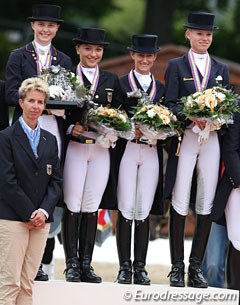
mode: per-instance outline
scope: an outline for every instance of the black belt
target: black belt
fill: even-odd
[[[136,144],[143,144],[151,146],[153,145],[150,145],[147,143],[143,141],[141,141],[138,139],[134,139],[130,141]]]
[[[89,138],[87,138],[83,136],[73,137],[75,136],[70,136],[70,139],[79,143],[84,144],[94,144],[96,142],[95,139]]]

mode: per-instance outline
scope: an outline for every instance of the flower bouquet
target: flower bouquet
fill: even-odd
[[[181,123],[177,119],[175,115],[167,108],[162,105],[150,104],[144,104],[140,103],[135,107],[135,111],[132,119],[134,120],[136,126],[144,135],[139,139],[149,144],[156,145],[157,140],[164,140],[168,137],[178,135],[179,138],[182,131]]]
[[[233,91],[219,86],[215,86],[215,87],[201,91],[195,93],[186,97],[182,97],[180,101],[183,105],[182,113],[188,118],[194,120],[206,121],[205,129],[201,130],[196,126],[193,127],[193,131],[199,134],[198,139],[199,143],[204,143],[208,141],[209,136],[210,132],[216,130],[220,129],[222,125],[227,124],[233,123],[233,113],[240,111],[237,101],[239,99],[239,95],[235,94]]]
[[[135,131],[134,130],[134,126],[131,121],[124,112],[118,109],[101,106],[95,109],[90,109],[88,115],[88,126],[92,128],[97,131],[99,134],[95,142],[106,148],[115,147],[118,137],[129,139],[133,139]]]

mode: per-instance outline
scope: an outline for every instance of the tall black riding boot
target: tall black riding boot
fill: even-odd
[[[117,282],[121,284],[131,284],[132,282],[132,265],[130,257],[131,257],[131,238],[132,224],[132,220],[125,219],[122,215],[119,211],[116,229],[116,238],[120,268],[119,273],[117,278]]]
[[[231,289],[240,290],[240,271],[239,273],[240,267],[240,251],[236,250],[233,246],[231,242],[229,245],[229,247],[227,261],[227,288]]]
[[[170,239],[169,237],[170,245],[170,249],[172,268],[169,274],[168,273],[168,277],[170,277],[170,286],[179,287],[184,287],[185,285],[184,274],[184,267],[185,269],[184,262],[184,239],[185,219],[186,217],[181,215],[176,212],[172,206],[171,205],[170,214],[169,227]]]
[[[93,269],[91,265],[93,251],[95,243],[95,239],[97,227],[98,211],[91,213],[82,213],[82,217],[80,226],[79,231],[79,257],[81,273],[81,281],[84,282],[99,283],[102,281],[101,277],[100,277],[95,274]]]
[[[149,225],[149,217],[146,218],[146,219],[138,221],[139,220],[135,220],[134,241],[134,260],[133,264],[134,274],[134,284],[146,285],[150,285],[151,282],[147,275],[148,275],[147,271],[145,269],[147,252],[149,240],[149,232],[150,234]]]
[[[66,281],[71,282],[80,282],[80,269],[77,251],[78,247],[78,232],[79,224],[81,216],[81,213],[74,213],[70,211],[66,208],[63,215],[62,224],[62,241],[65,254],[66,265],[65,274]]]
[[[197,221],[194,236],[193,238],[191,251],[189,260],[188,279],[188,286],[192,287],[201,288],[207,288],[208,284],[202,273],[201,266],[204,256],[206,248],[211,227],[211,221],[209,215],[197,215]]]

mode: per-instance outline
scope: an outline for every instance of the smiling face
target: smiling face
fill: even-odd
[[[212,42],[213,36],[213,32],[211,31],[205,30],[191,29],[187,29],[185,36],[189,40],[191,47],[192,48],[194,52],[203,54],[206,53]]]
[[[138,73],[143,74],[148,74],[150,71],[157,57],[157,53],[151,53],[147,54],[143,53],[138,53],[131,51],[130,54],[132,58],[134,61],[135,69]]]
[[[23,118],[27,125],[31,127],[33,129],[36,127],[37,121],[39,117],[42,113],[45,107],[45,102],[46,96],[44,93],[37,90],[29,90],[26,95],[23,99],[19,99],[19,104],[21,107],[23,111]]]
[[[93,68],[101,61],[103,56],[104,48],[102,45],[84,44],[78,44],[80,45],[76,45],[76,51],[79,56],[81,64],[84,67]]]
[[[49,21],[33,21],[32,23],[31,21],[31,26],[34,32],[34,40],[41,45],[46,45],[50,44],[53,38],[55,37],[58,30],[60,26],[58,23]]]

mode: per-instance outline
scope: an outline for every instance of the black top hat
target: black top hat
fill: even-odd
[[[184,25],[187,28],[195,29],[208,30],[213,31],[218,29],[218,27],[213,25],[215,16],[214,14],[203,12],[190,12],[188,16],[188,23]]]
[[[127,49],[138,53],[155,53],[159,51],[160,49],[161,48],[157,46],[158,37],[157,35],[143,34],[132,35],[132,45],[131,47],[127,47]]]
[[[60,17],[61,7],[56,5],[43,4],[39,4],[37,5],[33,5],[32,8],[32,17],[28,17],[27,20],[28,21],[50,21],[60,23],[61,23],[65,20],[59,19]]]
[[[105,42],[104,40],[105,36],[105,31],[104,29],[92,28],[82,28],[78,29],[77,37],[73,38],[72,40],[75,44],[86,43],[84,44],[102,45],[104,46],[109,44],[109,42]]]

